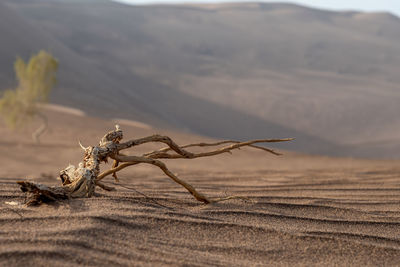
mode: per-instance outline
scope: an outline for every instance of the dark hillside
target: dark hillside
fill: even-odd
[[[378,157],[400,157],[400,138],[397,134],[400,130],[400,87],[400,20],[390,13],[330,12],[286,4],[249,3],[245,4],[153,6],[131,6],[105,1],[57,1],[43,0],[23,1],[6,1],[7,6],[18,12],[19,17],[44,36],[42,44],[53,49],[66,68],[61,77],[58,93],[54,94],[54,102],[70,105],[104,116],[125,117],[180,128],[215,137],[296,136],[299,140],[290,147],[305,152]],[[10,60],[1,62],[1,70],[11,65]],[[0,77],[6,85],[10,77],[9,73]],[[13,48],[6,55],[24,54]]]

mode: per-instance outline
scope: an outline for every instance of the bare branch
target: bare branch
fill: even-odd
[[[197,154],[191,153],[192,155],[190,158],[204,157],[209,156],[210,153],[216,155],[228,152],[233,149],[237,149],[243,146],[247,146],[263,150],[271,153],[277,155],[283,155],[270,149],[253,145],[248,143],[273,142],[277,142],[290,141],[294,139],[267,139],[265,140],[253,140],[246,142],[232,141],[230,140],[213,143],[205,143],[189,144],[181,147],[183,148],[192,147],[202,147],[215,146],[228,143],[235,143],[235,145],[222,148],[218,150],[202,153]],[[161,159],[159,158],[170,159],[187,158],[180,155],[172,155],[165,152],[172,150],[170,147],[166,147],[159,150],[143,154],[143,157],[150,158]],[[119,171],[129,166],[137,164],[138,163],[129,162],[129,159],[128,162],[118,166],[113,165],[112,169],[106,171],[100,174],[97,178],[98,181],[111,174],[115,174]],[[118,160],[113,161],[118,163]],[[135,161],[134,159],[130,161]]]
[[[201,143],[189,144],[182,146],[180,147],[182,148],[195,147],[205,147],[216,146],[229,143],[241,143],[240,141],[228,140],[224,141],[223,141],[212,143]],[[266,151],[271,153],[275,155],[283,155],[279,153],[274,151],[274,150],[259,146],[253,145],[247,145],[250,147]],[[166,147],[161,149],[150,152],[143,155],[144,156],[149,156],[156,153],[163,152],[167,152],[171,150],[171,148],[170,147]],[[279,142],[286,141],[291,141],[289,140],[279,139]],[[269,140],[269,142],[278,142],[278,140]]]
[[[240,147],[249,146],[255,143],[261,143],[270,141],[270,139],[262,139],[258,140],[251,140],[249,141],[236,143],[216,150],[206,152],[198,153],[192,153],[191,157],[189,158],[195,158],[213,156],[220,154],[229,152],[232,150],[240,148]],[[149,154],[148,157],[160,159],[162,158],[169,159],[173,159],[184,158],[180,155],[172,154],[170,154],[163,152],[159,152],[159,153],[156,151]],[[290,141],[294,139],[279,139],[275,139],[274,142],[281,142]],[[271,151],[270,149],[262,149],[273,154],[278,154],[274,151]],[[258,150],[262,148],[257,146]]]
[[[132,162],[128,162],[126,163],[121,164],[118,166],[113,168],[106,171],[98,175],[96,180],[99,181],[109,175],[117,172],[129,166],[136,165],[139,163]]]
[[[170,138],[167,136],[155,135],[154,135],[142,138],[128,141],[117,145],[116,147],[117,151],[118,151],[142,144],[153,142],[159,142],[167,144],[169,148],[176,152],[177,154],[181,155],[186,158],[190,158],[192,154],[192,153],[189,152],[183,149],[178,145]]]
[[[30,182],[18,182],[21,186],[21,190],[29,193],[27,205],[39,204],[43,202],[72,197],[90,197],[94,194],[96,185],[108,191],[115,189],[100,182],[105,177],[112,174],[117,182],[118,180],[116,173],[127,167],[143,163],[153,165],[159,168],[171,179],[185,188],[195,199],[204,203],[209,203],[223,201],[231,199],[244,199],[244,197],[236,196],[230,196],[222,198],[209,198],[199,192],[191,185],[173,174],[160,159],[190,159],[213,156],[225,153],[231,153],[232,150],[247,146],[265,151],[279,156],[280,154],[271,149],[255,145],[253,144],[260,143],[283,142],[294,140],[290,138],[284,139],[265,139],[251,140],[243,142],[231,140],[222,141],[213,143],[198,143],[179,146],[168,136],[154,135],[121,143],[123,136],[122,130],[116,125],[116,129],[106,134],[100,141],[98,146],[94,146],[82,147],[84,151],[84,157],[82,162],[76,167],[71,165],[60,172],[60,177],[62,181],[62,186],[58,187],[50,187]],[[160,142],[169,146],[167,147],[147,153],[141,156],[128,156],[119,152],[122,150],[150,142]],[[224,144],[230,144],[230,145],[205,152],[195,153],[186,150],[185,148],[194,147],[210,147]],[[114,160],[112,168],[104,172],[100,173],[100,162],[106,162],[109,158]],[[173,154],[167,153],[171,151],[176,152]]]
[[[211,202],[207,197],[200,193],[195,190],[195,188],[186,182],[180,179],[169,170],[163,162],[154,159],[136,156],[129,156],[115,155],[114,158],[121,162],[138,163],[144,163],[153,165],[158,167],[168,176],[174,181],[179,184],[183,186],[186,189],[199,201],[206,203],[206,204]]]

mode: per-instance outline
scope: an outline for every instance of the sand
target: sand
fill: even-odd
[[[209,196],[241,195],[249,198],[245,200],[238,199],[207,205],[197,202],[182,188],[151,166],[138,166],[121,172],[119,185],[109,177],[104,182],[115,187],[117,191],[107,192],[97,188],[97,195],[89,199],[75,199],[32,207],[23,206],[24,196],[14,181],[29,179],[48,184],[57,184],[56,173],[70,163],[76,164],[83,155],[77,143],[78,139],[85,145],[95,144],[104,133],[113,127],[113,122],[54,110],[48,111],[51,129],[43,137],[42,144],[33,144],[29,136],[29,127],[18,133],[11,133],[2,126],[0,146],[1,167],[0,172],[0,266],[241,266],[393,266],[400,265],[400,161],[365,160],[301,155],[285,151],[285,156],[277,157],[252,149],[244,149],[226,155],[205,159],[166,161],[171,170]],[[193,135],[126,124],[122,126],[126,139],[137,138],[157,132],[171,135],[179,144],[210,139]],[[131,152],[139,154],[158,147],[151,145]]]

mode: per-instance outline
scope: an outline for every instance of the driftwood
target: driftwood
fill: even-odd
[[[202,157],[207,157],[230,152],[235,149],[246,146],[265,151],[279,156],[280,154],[270,149],[256,145],[254,144],[261,143],[281,142],[294,140],[290,138],[284,139],[262,139],[243,142],[229,140],[213,143],[201,143],[178,146],[169,136],[154,135],[121,143],[123,137],[123,133],[117,124],[116,129],[106,134],[100,141],[98,146],[91,146],[85,147],[81,146],[84,151],[83,161],[79,163],[78,167],[71,165],[60,171],[60,177],[62,182],[61,186],[52,187],[28,181],[22,181],[16,182],[21,186],[21,190],[28,193],[27,200],[27,205],[34,205],[59,199],[90,197],[94,194],[97,185],[105,190],[113,190],[113,188],[107,186],[100,181],[111,174],[117,182],[117,172],[129,166],[145,163],[159,167],[166,175],[189,191],[195,199],[204,203],[210,203],[239,197],[231,197],[211,199],[200,193],[190,184],[180,179],[168,169],[166,165],[158,159],[192,159]],[[151,142],[160,142],[166,144],[167,147],[144,154],[141,156],[128,156],[121,153],[121,151],[136,146]],[[198,153],[193,153],[185,149],[191,147],[210,147],[227,144],[227,146],[206,152]],[[109,158],[114,160],[114,161],[111,169],[100,173],[100,166],[101,162],[107,162]]]

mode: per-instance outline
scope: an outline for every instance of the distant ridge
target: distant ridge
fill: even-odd
[[[52,102],[77,108],[94,115],[135,120],[154,125],[174,127],[214,137],[233,138],[252,138],[260,135],[270,137],[297,137],[296,142],[288,144],[288,148],[304,152],[334,155],[393,158],[400,157],[400,141],[398,134],[400,130],[400,89],[400,19],[388,13],[337,12],[314,9],[291,4],[243,3],[212,5],[170,5],[130,6],[108,1],[18,0],[20,1],[3,1],[0,12],[0,35],[8,36],[0,51],[0,81],[6,87],[12,85],[13,75],[10,67],[17,54],[26,57],[35,50],[46,47],[61,61],[59,87],[54,93]],[[5,25],[17,25],[17,30],[10,31]],[[16,34],[24,31],[31,35]],[[386,146],[390,140],[392,148]]]

